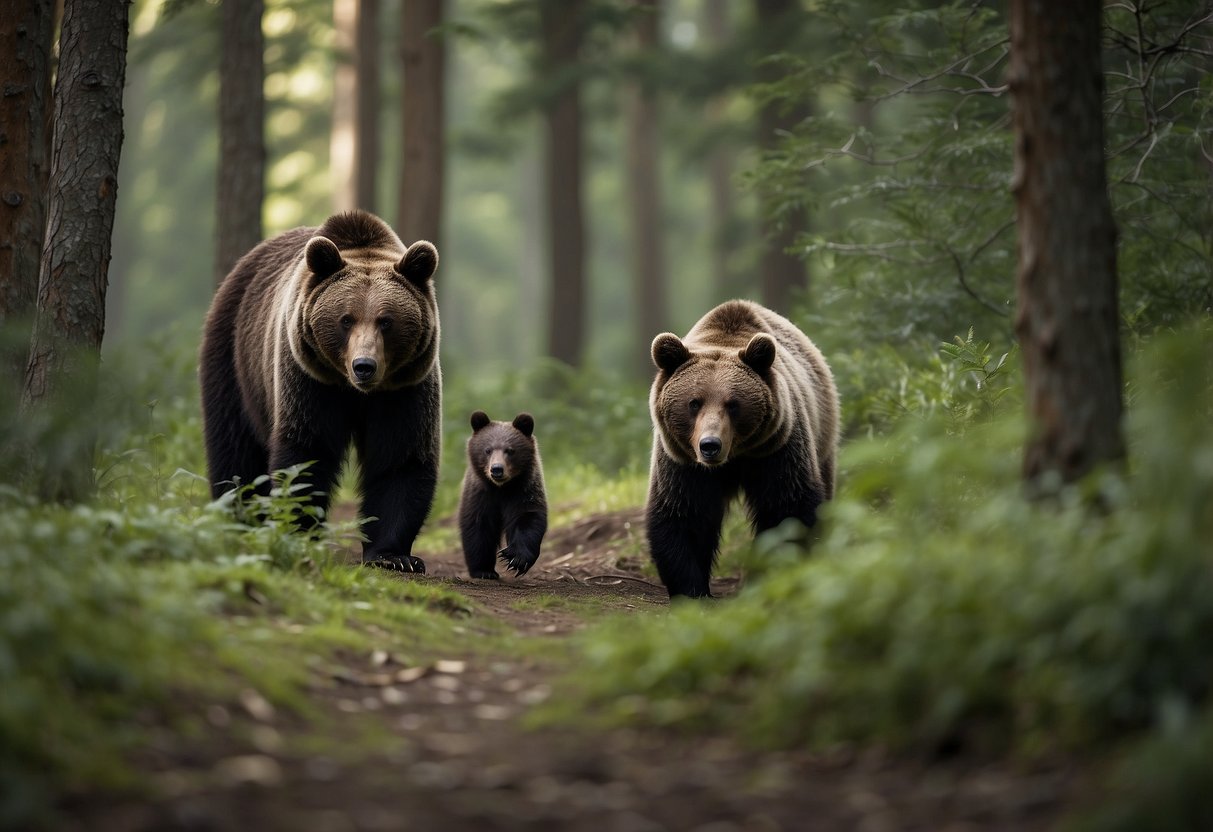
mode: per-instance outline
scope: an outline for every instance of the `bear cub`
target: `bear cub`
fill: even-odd
[[[475,411],[469,421],[474,432],[467,442],[468,466],[463,482],[458,515],[463,549],[469,573],[473,578],[498,579],[494,564],[498,558],[518,576],[525,574],[536,562],[547,526],[547,502],[538,445],[534,434],[534,419],[528,412],[517,415],[512,422],[492,421],[484,411]]]

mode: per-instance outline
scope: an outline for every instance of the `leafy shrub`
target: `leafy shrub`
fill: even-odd
[[[1206,648],[1213,636],[1213,438],[1206,429],[1213,414],[1213,338],[1208,331],[1154,344],[1137,372],[1129,431],[1136,468],[1127,476],[1108,471],[1074,488],[1059,503],[1031,504],[1023,498],[1018,481],[1023,430],[1018,418],[971,425],[962,437],[950,433],[946,419],[911,420],[889,438],[856,442],[843,450],[842,494],[826,509],[824,537],[808,561],[776,532],[755,546],[760,573],[733,602],[676,606],[666,619],[623,623],[590,636],[567,701],[582,714],[591,704],[612,718],[687,727],[728,726],[761,742],[826,744],[851,741],[933,748],[967,745],[993,751],[1011,748],[1031,752],[1098,741],[1153,722],[1166,708],[1203,701],[1213,681]],[[1093,512],[1088,494],[1095,489],[1107,511]]]

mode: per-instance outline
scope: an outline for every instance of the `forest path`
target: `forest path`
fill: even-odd
[[[608,615],[662,615],[668,604],[664,588],[640,573],[635,538],[642,531],[639,510],[590,516],[549,532],[538,564],[522,579],[469,580],[459,550],[416,551],[427,563],[427,575],[397,578],[440,583],[470,600],[466,617],[458,625],[473,640],[480,622],[491,617],[516,633],[519,648],[497,658],[473,650],[412,668],[386,652],[344,657],[345,668],[308,694],[333,723],[325,732],[348,737],[350,755],[306,754],[290,735],[306,728],[281,715],[253,715],[252,742],[260,751],[214,748],[173,766],[210,769],[204,781],[160,771],[163,800],[88,807],[69,828],[117,830],[294,830],[301,832],[356,832],[376,830],[636,830],[748,830],[931,830],[1029,830],[1049,828],[1072,793],[1076,778],[1063,768],[1026,772],[1009,765],[898,759],[874,752],[827,755],[754,750],[726,736],[692,737],[651,730],[596,730],[588,725],[530,729],[523,724],[527,712],[550,696],[570,651],[558,649],[573,633]],[[726,577],[713,587],[720,594],[731,594],[737,579]]]

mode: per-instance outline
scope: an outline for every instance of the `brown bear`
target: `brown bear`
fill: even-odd
[[[473,578],[498,579],[495,564],[497,557],[518,576],[524,575],[536,562],[547,526],[547,503],[538,443],[534,435],[534,419],[528,412],[517,415],[512,422],[492,421],[482,410],[471,414],[472,435],[467,443],[468,467],[463,482],[459,511],[461,539],[468,571]]]
[[[441,375],[439,363],[439,316],[432,279],[439,259],[434,245],[422,240],[407,247],[381,219],[362,211],[334,214],[319,228],[296,228],[260,243],[240,260],[219,287],[206,321],[200,356],[200,380],[208,473],[214,497],[272,471],[310,462],[303,475],[315,493],[309,498],[323,517],[344,456],[352,443],[359,455],[364,528],[363,561],[404,571],[424,572],[424,562],[411,554],[412,545],[431,507],[437,481],[441,436]],[[299,525],[315,524],[305,516]]]
[[[734,299],[715,308],[698,321],[683,340],[668,332],[655,337],[650,353],[658,370],[649,395],[654,437],[646,515],[646,529],[651,555],[670,596],[710,597],[709,581],[727,505],[741,491],[755,535],[793,517],[812,527],[819,505],[833,496],[839,419],[838,398],[831,372],[818,348],[789,320],[755,303]]]

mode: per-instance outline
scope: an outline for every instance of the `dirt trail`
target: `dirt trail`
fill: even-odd
[[[152,764],[162,798],[148,802],[79,805],[67,828],[97,830],[286,830],[334,832],[369,830],[702,830],[708,832],[739,830],[1031,830],[1048,828],[1075,791],[1076,776],[1062,768],[1026,772],[1003,766],[894,760],[877,753],[827,755],[749,750],[726,738],[685,738],[661,732],[619,731],[602,734],[576,728],[528,730],[520,724],[528,709],[552,695],[553,676],[562,670],[541,659],[486,660],[460,656],[421,673],[396,665],[390,655],[350,658],[347,676],[314,690],[316,701],[354,734],[370,723],[385,750],[368,757],[336,759],[285,751],[272,737],[291,732],[282,718],[250,733],[257,753],[223,757],[223,749],[195,752],[195,759],[166,758]],[[641,517],[634,511],[590,517],[549,533],[539,564],[522,580],[469,581],[459,552],[416,552],[426,560],[428,575],[400,580],[442,581],[526,638],[559,640],[587,624],[588,609],[638,615],[660,614],[667,604],[665,590],[640,573],[633,551]],[[713,588],[728,595],[736,586],[731,578]],[[537,597],[555,595],[559,604],[532,603]]]

